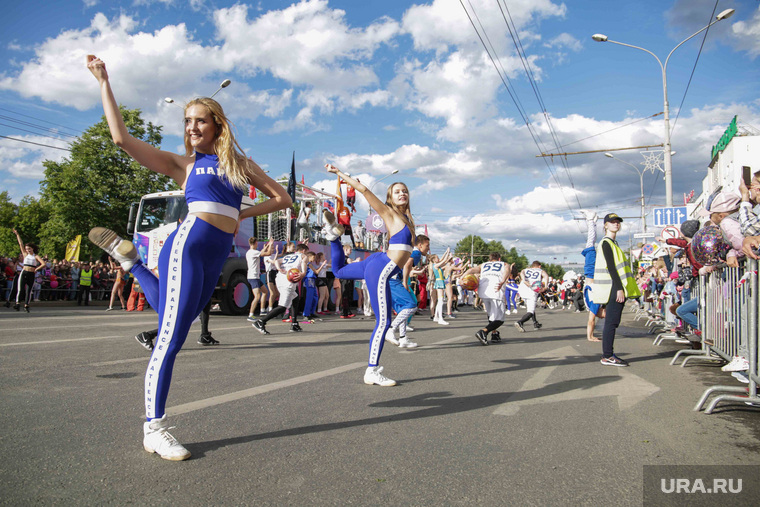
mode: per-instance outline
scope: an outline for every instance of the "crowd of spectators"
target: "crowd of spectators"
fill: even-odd
[[[92,269],[92,282],[90,293],[90,300],[106,300],[110,298],[113,285],[118,275],[118,267],[112,269],[108,263],[104,263],[103,260],[82,262],[59,260],[43,254],[42,258],[46,266],[35,274],[35,282],[32,289],[34,301],[76,301],[81,288],[79,284],[81,270],[85,264]],[[0,301],[8,302],[14,300],[13,287],[13,280],[23,264],[23,260],[20,256],[16,258],[0,258]],[[131,283],[124,288],[126,298],[130,295]]]

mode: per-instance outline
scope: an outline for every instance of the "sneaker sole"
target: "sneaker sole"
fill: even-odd
[[[156,451],[144,445],[144,450],[150,453],[154,453],[159,455],[162,459],[172,461],[181,461],[189,459],[191,457],[191,453],[188,452],[187,454],[179,456],[170,456],[158,454]]]
[[[606,362],[600,360],[600,362],[602,365],[609,366],[622,367],[626,367],[630,365],[626,364],[622,364]]]
[[[377,385],[381,387],[389,387],[396,386],[398,382],[392,381],[391,382],[393,383],[379,383],[365,380],[364,383],[367,385]]]
[[[148,345],[144,343],[136,336],[135,337],[136,341],[144,348],[149,351],[152,351],[152,348],[148,346]]]
[[[95,227],[89,232],[88,237],[91,242],[110,253],[108,249],[118,238],[120,241],[119,245],[112,251],[128,260],[135,258],[137,254],[134,244],[120,237],[113,231],[109,229],[101,227]]]
[[[480,341],[480,343],[484,345],[488,345],[488,341],[487,336],[485,339],[478,334],[476,334],[476,338]]]

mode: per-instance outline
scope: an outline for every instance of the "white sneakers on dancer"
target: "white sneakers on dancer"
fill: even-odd
[[[125,272],[129,272],[133,266],[140,258],[136,248],[130,241],[121,238],[112,230],[102,227],[96,227],[90,230],[88,237],[90,241],[104,250],[119,263],[121,267]]]
[[[584,216],[586,220],[592,221],[596,221],[598,217],[597,213],[595,211],[587,210],[580,210],[580,211]]]
[[[323,213],[325,224],[322,229],[322,236],[328,241],[333,241],[338,239],[344,234],[345,230],[343,226],[336,223],[335,217],[333,213],[327,210],[324,210]]]
[[[385,387],[397,385],[397,382],[382,375],[383,367],[381,366],[376,366],[374,367],[368,367],[365,373],[364,378],[364,383],[368,385],[377,385]]]
[[[401,348],[414,348],[419,347],[417,343],[412,341],[408,338],[405,336],[399,339],[399,344],[397,345]]]
[[[160,457],[167,460],[176,461],[186,460],[191,456],[190,452],[179,443],[168,431],[172,427],[169,427],[165,415],[163,418],[144,423],[144,438],[143,442],[144,448],[147,452],[159,454]]]
[[[396,338],[396,334],[399,330],[391,328],[386,335],[385,340],[401,348],[414,348],[419,347],[417,343],[412,341],[405,336],[401,336],[398,338]],[[408,325],[407,328],[408,331]]]

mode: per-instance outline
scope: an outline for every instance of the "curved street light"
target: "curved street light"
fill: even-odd
[[[644,48],[612,40],[603,34],[593,34],[592,39],[598,42],[608,42],[619,45],[641,50],[650,54],[656,59],[661,68],[663,85],[664,107],[664,129],[665,133],[664,152],[664,166],[666,189],[666,204],[669,208],[673,206],[672,188],[672,172],[671,143],[669,119],[669,107],[667,91],[667,78],[666,74],[668,62],[674,51],[686,42],[707,29],[714,24],[730,17],[735,13],[735,9],[726,9],[717,15],[715,20],[682,41],[672,49],[665,60],[664,64],[654,53]]]
[[[371,192],[375,185],[381,181],[393,175],[397,174],[401,171],[397,169],[383,177],[375,181],[370,187],[370,192]]]
[[[225,79],[221,84],[220,82],[219,88],[208,98],[213,98],[216,94],[224,88],[228,87],[231,83],[231,79]],[[179,107],[183,107],[178,104],[177,104],[173,98],[169,97],[165,97],[164,102],[177,105]]]
[[[647,230],[645,212],[644,190],[643,179],[644,171],[641,170],[633,164],[617,158],[610,153],[604,153],[605,157],[611,158],[625,164],[629,166],[638,173],[640,180],[640,190],[641,212],[641,216],[643,227],[643,232],[646,234]]]

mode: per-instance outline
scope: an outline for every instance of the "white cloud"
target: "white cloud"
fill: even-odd
[[[568,33],[563,33],[546,42],[543,46],[550,48],[565,48],[569,49],[573,51],[580,51],[583,47],[581,42],[575,37]]]
[[[6,171],[17,178],[26,179],[41,179],[44,175],[44,168],[41,162],[45,160],[61,161],[69,152],[55,148],[69,148],[69,143],[63,140],[57,140],[42,136],[24,136],[18,135],[11,139],[0,138],[0,171]]]
[[[35,49],[36,58],[22,65],[20,73],[14,77],[4,76],[0,83],[0,89],[12,90],[25,97],[38,97],[47,102],[55,102],[82,110],[93,107],[100,102],[97,83],[85,66],[86,54],[95,54],[105,61],[117,99],[132,105],[143,106],[164,95],[172,95],[177,88],[177,82],[188,82],[198,87],[197,61],[206,61],[206,72],[215,72],[217,48],[205,48],[193,41],[184,24],[167,26],[152,33],[134,32],[138,22],[124,14],[110,21],[101,13],[94,16],[90,26],[82,30],[65,31],[57,37],[46,40]]]
[[[753,59],[760,55],[760,7],[758,7],[751,19],[744,21],[739,21],[731,25],[735,46],[739,49],[747,52]]]

